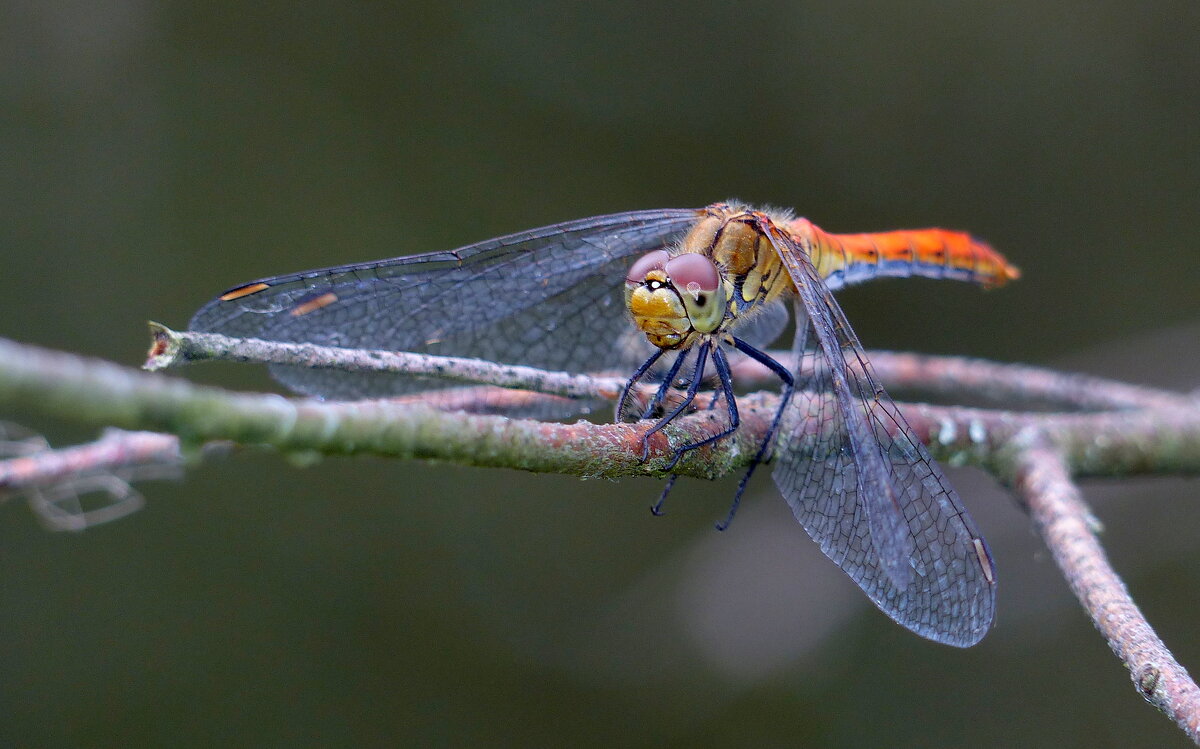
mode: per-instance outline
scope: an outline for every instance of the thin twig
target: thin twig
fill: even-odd
[[[150,323],[153,343],[144,368],[152,372],[198,361],[219,360],[281,364],[352,371],[388,372],[521,389],[569,398],[615,400],[624,385],[623,377],[550,372],[530,367],[503,365],[476,359],[374,350],[367,350],[233,338],[215,334],[173,330],[156,323]],[[1075,410],[1195,407],[1196,397],[1082,374],[1065,373],[1024,365],[996,363],[979,359],[874,351],[868,356],[880,381],[888,388],[918,390],[951,398],[987,396],[1010,405],[1048,405]],[[734,366],[735,376],[742,387],[773,386],[779,382],[776,375],[755,360],[742,356]],[[786,366],[791,366],[792,353],[772,350],[771,355]],[[468,401],[460,397],[459,407]]]
[[[446,381],[489,384],[500,387],[525,390],[568,398],[616,400],[626,381],[617,377],[606,378],[559,372],[551,372],[527,366],[503,365],[479,359],[376,350],[366,350],[228,337],[218,334],[174,331],[158,323],[151,323],[152,345],[143,369],[157,371],[194,362],[216,360],[281,364],[356,372],[382,372],[439,378]]]
[[[1113,651],[1128,668],[1135,687],[1144,698],[1175,721],[1195,743],[1200,743],[1200,689],[1157,636],[1132,599],[1123,583],[1111,567],[1092,529],[1096,523],[1072,480],[1062,455],[1037,435],[1030,435],[1032,444],[1020,451],[1016,460],[1014,482],[1025,501],[1035,522],[1071,588]]]

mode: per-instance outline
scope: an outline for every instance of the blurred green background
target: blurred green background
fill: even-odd
[[[727,197],[790,206],[834,232],[940,225],[968,229],[989,240],[1025,270],[1021,282],[997,292],[926,281],[890,281],[845,292],[840,299],[867,347],[966,354],[1045,364],[1185,389],[1199,384],[1200,338],[1196,220],[1200,213],[1200,4],[1176,2],[1012,2],[591,4],[110,3],[7,1],[0,12],[0,335],[138,365],[147,343],[146,319],[183,327],[193,310],[219,290],[261,275],[450,247],[546,223],[630,208],[696,206]],[[649,516],[655,481],[607,482],[375,459],[331,459],[303,469],[267,451],[246,451],[192,469],[181,482],[145,484],[146,510],[79,535],[45,532],[18,501],[0,507],[0,746],[1073,746],[1184,745],[1182,734],[1145,704],[1078,608],[1013,498],[978,471],[950,473],[992,545],[1001,578],[997,627],[980,646],[963,652],[927,643],[891,625],[809,541],[763,476],[729,533],[715,534],[734,483],[680,482],[663,519]],[[1200,669],[1200,514],[1194,482],[1163,479],[1088,484],[1114,562],[1180,661]],[[183,374],[232,387],[272,387],[256,368],[207,366]],[[30,414],[7,413],[62,444],[96,432]]]

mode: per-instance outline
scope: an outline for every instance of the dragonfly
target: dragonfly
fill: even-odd
[[[888,617],[922,637],[963,648],[982,640],[994,620],[996,579],[989,547],[957,494],[880,383],[832,292],[874,278],[921,276],[997,287],[1019,277],[1019,271],[990,246],[966,233],[933,228],[843,235],[824,231],[805,218],[729,202],[701,208],[638,210],[559,223],[444,251],[331,267],[255,280],[229,289],[196,312],[189,328],[241,338],[458,356],[567,372],[632,371],[617,407],[617,418],[656,418],[642,442],[697,405],[704,383],[716,381],[706,407],[724,411],[724,424],[715,434],[675,447],[668,471],[689,451],[730,436],[740,425],[731,362],[737,356],[759,362],[780,379],[783,388],[767,435],[739,486],[730,517],[755,466],[770,459],[774,483],[807,533]],[[340,400],[418,395],[427,403],[450,402],[451,388],[437,378],[272,364],[269,371],[282,384],[304,395]],[[524,402],[520,415],[561,418],[596,404],[558,400]],[[766,352],[794,321],[791,355],[786,366]],[[633,411],[633,387],[640,383],[656,384],[652,397]]]

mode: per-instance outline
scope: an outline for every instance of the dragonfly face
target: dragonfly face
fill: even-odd
[[[676,446],[675,456],[723,438],[739,427],[727,348],[767,365],[784,383],[778,410],[754,463],[774,455],[773,479],[798,520],[820,547],[889,617],[923,637],[958,646],[973,645],[989,630],[995,609],[995,577],[986,544],[953,489],[879,384],[831,290],[875,277],[920,275],[997,286],[1017,277],[1017,271],[991,248],[966,234],[935,229],[864,234],[828,234],[806,220],[717,203],[703,209],[646,210],[589,218],[522,232],[450,251],[327,268],[252,281],[229,290],[196,312],[191,329],[245,338],[450,355],[571,372],[638,368],[630,381],[657,376],[659,406],[691,356],[683,403],[644,433],[659,431],[697,398],[708,366],[716,371],[718,386],[707,403],[728,413],[724,429],[694,444]],[[419,393],[425,405],[493,412],[518,401],[495,398],[494,390],[450,387],[427,377],[314,369],[300,365],[272,365],[272,374],[296,391],[325,398],[349,399]],[[792,298],[796,333],[787,367],[758,350],[776,339],[788,321],[783,299]],[[519,415],[561,418],[581,410],[581,404],[560,399],[521,401]],[[665,376],[653,367],[661,356],[675,356]],[[619,319],[622,305],[633,318],[634,329]]]
[[[648,254],[634,263],[626,277],[626,304],[637,328],[643,332],[651,344],[661,349],[675,349],[693,344],[700,336],[716,331],[728,315],[726,281],[711,260],[703,255],[686,253],[671,257],[668,252],[660,250]]]
[[[626,277],[626,305],[636,327],[644,333],[651,344],[661,349],[686,348],[707,334],[725,334],[749,313],[794,288],[783,269],[778,253],[760,227],[774,224],[766,214],[715,203],[706,210],[706,215],[685,235],[676,251],[657,250],[642,257],[632,265]]]

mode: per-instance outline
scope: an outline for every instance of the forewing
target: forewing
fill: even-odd
[[[651,348],[628,321],[623,302],[624,271],[640,254],[671,245],[698,217],[697,211],[669,209],[631,212],[572,221],[494,239],[455,250],[328,268],[264,279],[239,286],[204,306],[192,319],[191,330],[278,341],[459,356],[564,371],[629,370],[650,354]],[[429,378],[272,365],[271,374],[297,392],[334,399],[392,396],[441,388],[445,383]],[[557,406],[554,415],[585,409]]]
[[[932,640],[963,647],[976,643],[989,629],[994,616],[995,584],[991,559],[984,540],[953,489],[878,382],[852,329],[810,262],[806,249],[768,223],[763,225],[797,285],[795,354],[797,363],[797,390],[783,415],[775,455],[774,480],[800,522],[824,552],[850,576],[879,608],[904,627]]]

